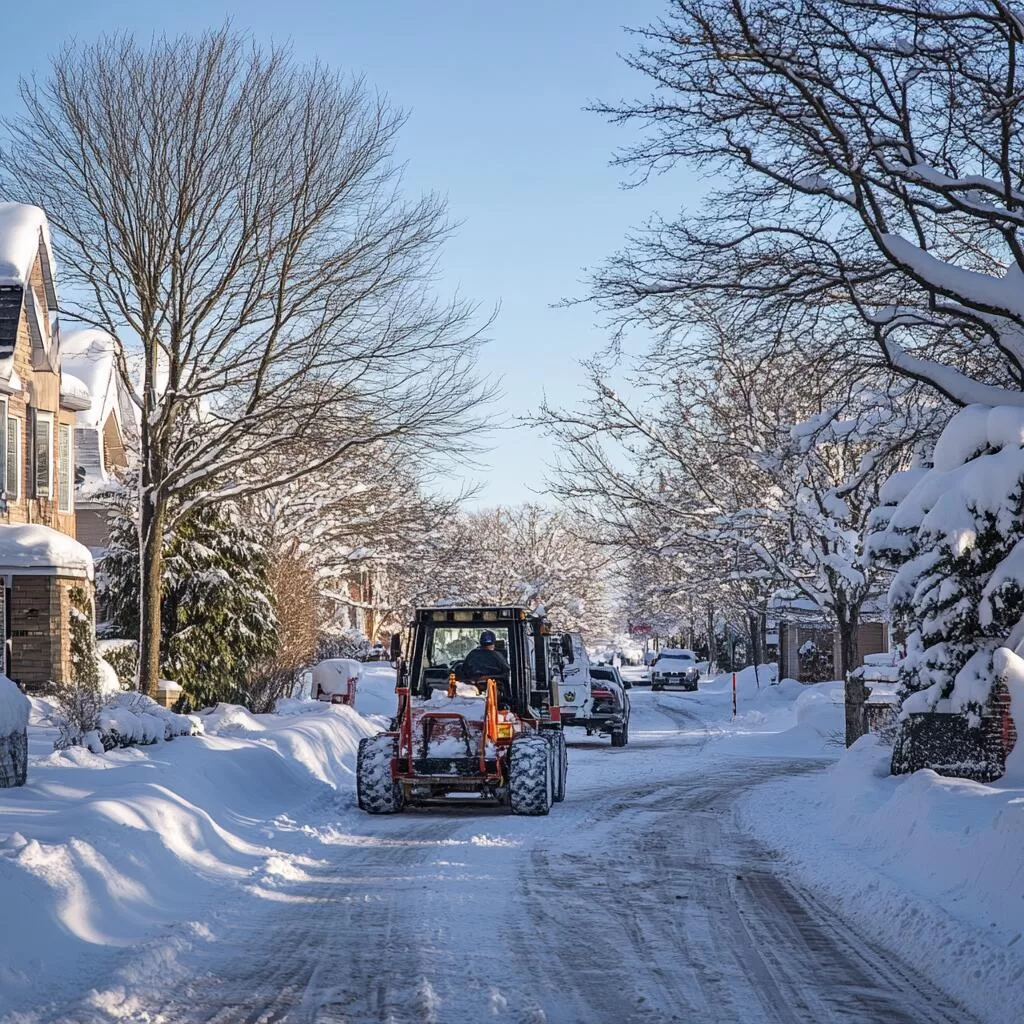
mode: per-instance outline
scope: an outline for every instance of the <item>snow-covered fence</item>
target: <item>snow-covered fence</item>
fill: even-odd
[[[894,653],[866,655],[862,666],[851,672],[845,686],[846,718],[846,742],[848,747],[865,733],[875,734],[888,746],[895,742],[899,717],[899,700],[897,695],[899,671],[899,657]]]
[[[29,717],[30,701],[7,676],[0,675],[0,789],[24,785],[26,781],[28,757],[27,728]]]

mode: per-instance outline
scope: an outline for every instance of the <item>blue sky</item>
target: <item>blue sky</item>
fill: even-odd
[[[361,74],[411,115],[399,145],[410,190],[432,190],[447,195],[452,217],[462,224],[443,255],[441,290],[457,290],[486,310],[501,304],[483,359],[486,371],[503,378],[505,398],[494,410],[495,422],[535,411],[545,391],[562,404],[580,399],[578,362],[600,348],[606,339],[589,308],[555,309],[551,304],[581,293],[586,266],[594,266],[620,246],[625,233],[655,210],[673,212],[694,195],[694,185],[681,170],[633,190],[621,189],[621,173],[608,160],[629,135],[582,109],[588,101],[643,94],[647,85],[616,56],[633,46],[623,26],[644,24],[664,9],[663,0],[521,0],[513,5],[484,0],[260,0],[229,6],[185,0],[173,4],[118,0],[39,0],[5,11],[5,63],[0,79],[0,97],[6,110],[15,106],[17,75],[45,71],[49,56],[64,37],[91,38],[104,31],[127,30],[144,37],[155,31],[197,31],[231,18],[237,28],[265,41],[292,41],[297,53]],[[478,504],[515,503],[542,487],[549,442],[523,427],[495,432],[486,467],[468,475],[484,484]]]

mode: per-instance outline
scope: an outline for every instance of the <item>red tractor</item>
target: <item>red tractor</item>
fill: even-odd
[[[468,801],[508,805],[513,814],[542,815],[564,797],[567,760],[565,741],[553,692],[547,639],[548,621],[519,607],[436,608],[417,609],[407,639],[408,660],[401,658],[401,637],[393,637],[393,654],[398,663],[398,712],[389,731],[360,741],[357,763],[357,798],[361,809],[374,814],[395,813],[408,806]],[[508,671],[472,676],[470,653],[482,634],[489,634]]]

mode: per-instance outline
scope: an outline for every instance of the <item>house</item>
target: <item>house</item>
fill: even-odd
[[[65,331],[61,338],[61,357],[62,371],[80,381],[89,397],[89,406],[76,412],[75,420],[76,538],[89,548],[96,559],[101,559],[108,545],[107,505],[99,497],[130,464],[129,454],[137,431],[135,411],[116,362],[117,345],[108,333],[96,329]]]
[[[779,667],[779,678],[792,678],[802,682],[814,682],[840,678],[840,636],[833,622],[827,619],[816,604],[804,598],[775,596],[770,603],[769,617],[772,622]],[[888,652],[890,644],[889,628],[884,603],[879,600],[865,602],[857,628],[855,668],[863,666],[866,658]]]
[[[91,593],[92,561],[88,550],[75,540],[75,415],[89,407],[90,399],[83,382],[61,372],[60,339],[56,316],[55,270],[46,216],[39,207],[0,202],[0,491],[0,575],[3,579],[2,635],[6,674],[27,688],[71,678],[70,623],[73,599]]]

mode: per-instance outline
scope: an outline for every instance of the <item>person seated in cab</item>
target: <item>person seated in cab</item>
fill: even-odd
[[[486,679],[493,678],[497,685],[497,701],[499,709],[506,709],[511,706],[510,681],[511,670],[504,654],[497,650],[497,643],[495,633],[489,630],[483,630],[480,635],[479,646],[468,653],[458,668],[458,678],[474,682],[481,694],[486,691]]]
[[[485,630],[480,633],[479,646],[470,651],[462,662],[459,674],[461,678],[468,680],[481,680],[492,678],[499,682],[507,682],[510,672],[510,667],[503,654],[496,649],[496,637],[493,631]]]

